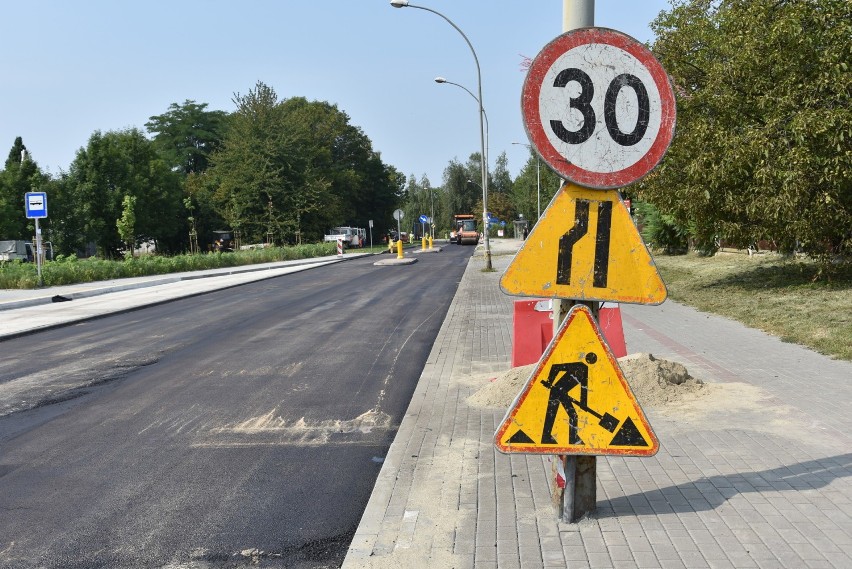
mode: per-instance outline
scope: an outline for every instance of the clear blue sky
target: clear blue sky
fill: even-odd
[[[336,104],[370,139],[384,161],[407,175],[427,176],[434,187],[442,184],[443,170],[452,158],[463,162],[480,148],[477,103],[459,87],[433,82],[437,75],[476,91],[476,69],[470,50],[456,30],[436,15],[414,8],[393,9],[387,0],[142,0],[1,0],[0,35],[4,65],[0,104],[0,158],[4,160],[16,136],[21,136],[39,166],[53,174],[67,171],[78,149],[85,146],[92,132],[143,126],[150,116],[165,112],[170,104],[190,99],[230,113],[234,92],[245,93],[259,80],[274,88],[281,99],[299,96]],[[511,143],[527,141],[520,114],[523,56],[534,57],[543,46],[562,32],[562,0],[413,0],[446,15],[465,32],[476,51],[482,68],[483,100],[488,118],[490,168],[499,154],[505,150],[513,178],[528,159],[528,149]],[[641,41],[653,40],[648,23],[669,6],[667,0],[596,0],[595,25],[623,31]]]

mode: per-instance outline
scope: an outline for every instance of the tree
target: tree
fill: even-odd
[[[133,256],[136,235],[135,232],[136,219],[134,211],[137,199],[135,196],[125,195],[122,201],[122,211],[121,216],[116,222],[116,226],[120,237],[125,245],[125,256]]]
[[[37,164],[29,155],[21,137],[16,137],[5,164],[4,168],[0,173],[0,239],[6,239],[19,240],[32,239],[34,230],[25,215],[25,193],[32,191],[42,191],[49,178],[39,168]],[[42,228],[46,229],[49,225],[45,224]]]
[[[244,234],[247,239],[258,242],[264,239],[271,225],[288,241],[317,240],[331,226],[347,224],[363,227],[378,214],[389,217],[395,205],[398,186],[397,172],[383,165],[367,137],[349,122],[349,117],[335,106],[322,102],[311,102],[299,97],[280,102],[273,88],[259,82],[245,95],[235,94],[236,111],[230,116],[229,125],[221,150],[213,155],[209,181],[214,186],[213,198],[217,211],[234,230]]]
[[[530,149],[530,157],[512,184],[511,197],[516,213],[521,214],[529,221],[530,227],[538,221],[539,203],[542,214],[562,184],[562,179],[554,172]]]
[[[149,133],[154,134],[153,140],[155,147],[161,154],[168,165],[186,174],[202,172],[208,168],[210,156],[220,146],[226,124],[227,114],[223,111],[207,111],[207,103],[198,103],[192,100],[185,100],[183,104],[172,103],[165,114],[152,116],[145,125]]]
[[[452,216],[456,214],[477,213],[476,207],[478,202],[480,208],[479,212],[481,215],[481,173],[479,169],[479,153],[474,153],[467,164],[463,165],[455,159],[451,161],[445,169],[443,175],[444,188],[446,193],[447,210],[449,218],[448,224],[452,222]]]
[[[506,193],[498,192],[493,193],[489,192],[488,199],[488,211],[491,215],[491,217],[500,221],[505,222],[506,226],[511,227],[516,214],[515,207],[510,195]],[[482,204],[481,197],[476,206],[477,213],[482,213]],[[491,234],[493,235],[500,227],[491,223]]]
[[[101,255],[110,258],[117,256],[124,244],[115,222],[121,215],[124,196],[136,197],[135,218],[135,233],[138,240],[154,240],[158,251],[169,252],[178,250],[187,243],[182,230],[185,225],[185,214],[182,207],[180,179],[157,154],[151,142],[136,128],[120,131],[96,132],[90,137],[87,147],[79,150],[64,182],[62,202],[79,216],[64,232],[63,242],[79,247],[93,241]]]
[[[329,185],[327,191],[304,217],[303,224],[306,231],[323,231],[334,225],[344,224],[366,227],[370,218],[388,219],[397,203],[395,196],[397,187],[393,180],[394,174],[381,163],[380,154],[373,151],[371,142],[361,129],[351,124],[349,116],[334,105],[324,102],[308,101],[303,98],[291,98],[282,104],[286,115],[287,127],[298,136],[303,143],[303,153],[308,157],[306,173],[309,179],[321,179]]]
[[[742,246],[760,239],[771,239],[784,251],[799,247],[825,260],[834,254],[852,253],[852,130],[852,76],[849,72],[849,39],[852,35],[852,3],[845,0],[678,0],[651,25],[658,36],[653,49],[672,78],[678,98],[678,133],[659,169],[638,186],[640,198],[651,202],[680,225],[690,227],[698,241],[706,243],[717,235]]]
[[[412,175],[409,179],[406,189],[407,200],[402,208],[405,216],[402,222],[402,226],[403,230],[411,229],[420,234],[420,225],[419,216],[424,215],[431,218],[435,194],[427,175],[423,175],[419,181]]]
[[[489,196],[492,194],[511,194],[513,184],[511,175],[508,169],[508,159],[505,151],[500,153],[496,161],[494,172],[489,182]]]
[[[213,201],[217,211],[237,234],[238,238],[257,243],[265,240],[269,220],[264,221],[271,201],[279,216],[274,221],[281,231],[296,234],[300,215],[314,206],[328,186],[321,177],[305,178],[307,157],[298,135],[287,128],[284,111],[274,90],[259,81],[246,95],[235,94],[233,100],[238,109],[231,115],[229,128],[224,139],[222,149],[213,155],[210,182],[214,184]]]
[[[641,234],[645,242],[655,249],[660,249],[669,254],[686,253],[689,235],[686,229],[677,225],[671,216],[661,214],[654,205],[646,202],[637,202],[635,207],[638,223],[642,227]]]
[[[199,174],[191,173],[187,176],[184,182],[184,191],[186,196],[184,202],[186,210],[190,213],[191,217],[188,221],[190,232],[190,246],[194,242],[197,250],[204,250],[205,244],[210,245],[212,240],[209,240],[213,231],[220,230],[226,227],[226,223],[219,213],[214,198],[216,185],[212,170],[208,170]],[[195,234],[191,235],[194,229]]]

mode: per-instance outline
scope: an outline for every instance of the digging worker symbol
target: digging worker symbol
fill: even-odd
[[[556,417],[560,406],[564,408],[569,417],[569,445],[585,445],[584,441],[579,437],[578,430],[579,417],[575,406],[598,419],[598,425],[613,434],[621,421],[608,412],[600,413],[590,408],[587,401],[588,397],[589,365],[595,364],[598,359],[594,352],[589,352],[584,356],[585,364],[581,361],[564,364],[556,364],[551,366],[548,379],[541,383],[550,390],[542,435],[542,444],[558,444],[552,432]],[[623,427],[611,441],[611,445],[647,446],[647,443],[637,429],[629,417]],[[568,395],[578,385],[580,389],[579,399]]]
[[[541,441],[542,444],[558,444],[552,433],[558,410],[561,405],[569,416],[569,445],[580,445],[584,444],[578,433],[578,414],[574,404],[584,410],[588,409],[587,401],[588,395],[588,368],[587,363],[592,366],[597,360],[597,356],[594,352],[588,352],[585,357],[585,361],[551,365],[548,379],[541,383],[550,390]],[[569,392],[579,385],[580,390],[579,399],[569,396]]]
[[[568,444],[575,445],[585,444],[577,431],[579,420],[575,406],[598,419],[598,424],[609,432],[614,433],[620,421],[608,413],[601,413],[589,408],[588,402],[589,394],[589,366],[598,361],[598,355],[590,351],[585,357],[586,363],[578,362],[552,365],[547,379],[540,383],[550,390],[550,395],[547,400],[547,412],[544,417],[544,427],[541,434],[541,444],[546,445],[558,444],[553,434],[553,427],[560,404],[568,415]],[[647,444],[629,419],[624,424],[630,423],[630,427],[626,430],[619,431],[610,444],[622,445],[631,442],[637,434],[645,446]],[[580,385],[580,399],[571,398],[568,392]]]

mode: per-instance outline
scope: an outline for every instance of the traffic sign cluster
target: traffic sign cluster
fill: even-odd
[[[571,300],[575,303],[495,432],[495,446],[503,452],[587,455],[611,454],[648,456],[656,453],[660,445],[590,310],[584,303],[610,302],[660,304],[666,299],[666,288],[617,188],[639,180],[660,162],[674,136],[675,100],[666,72],[644,45],[620,32],[599,28],[585,28],[562,34],[546,46],[533,60],[522,91],[522,113],[531,143],[544,162],[567,180],[531,231],[501,279],[500,286],[506,294]]]

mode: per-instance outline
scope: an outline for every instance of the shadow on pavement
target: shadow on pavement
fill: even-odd
[[[599,519],[629,514],[654,516],[669,513],[690,513],[717,509],[734,496],[748,492],[787,491],[798,491],[825,487],[835,480],[852,476],[852,452],[837,456],[807,461],[763,471],[704,477],[695,481],[601,501],[593,517]]]

